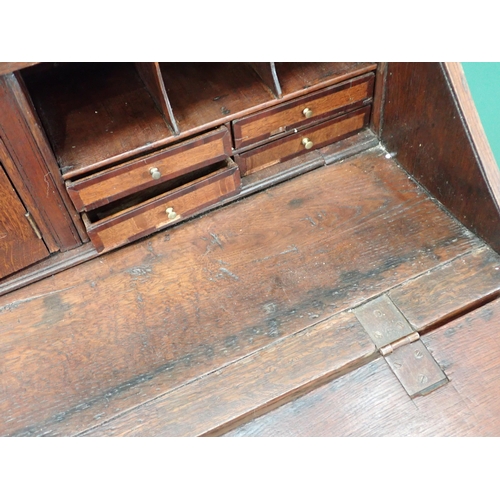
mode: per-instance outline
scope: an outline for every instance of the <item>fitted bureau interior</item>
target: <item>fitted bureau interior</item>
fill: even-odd
[[[467,103],[459,68],[438,63],[202,63],[46,64],[0,68],[0,221],[13,243],[0,233],[0,257],[0,338],[3,395],[0,399],[0,434],[5,435],[221,435],[302,395],[332,381],[354,395],[336,427],[344,434],[349,415],[381,402],[366,390],[373,366],[385,365],[387,349],[410,349],[418,331],[424,344],[454,320],[468,321],[469,313],[491,321],[487,303],[498,299],[500,260],[498,179],[488,168]],[[369,303],[385,297],[407,319],[415,332],[379,349],[357,314]],[[377,375],[376,383],[392,391],[390,421],[399,420],[398,404],[435,406],[433,396],[458,394],[468,376],[446,352],[428,349],[446,373],[453,368],[448,384],[421,399],[412,400],[387,364],[389,386]],[[462,349],[471,332],[454,328],[440,337]],[[322,426],[342,402],[334,395],[321,419]],[[388,317],[374,339],[395,323]],[[494,322],[485,338],[496,339]],[[470,414],[457,416],[470,428]],[[417,369],[418,380],[425,383],[427,375]],[[417,419],[418,430],[432,427]],[[459,402],[447,406],[454,415]],[[485,420],[492,413],[485,403]],[[463,396],[466,403],[476,388]]]
[[[303,157],[333,143],[338,142],[369,127],[373,101],[376,63],[154,63],[45,63],[26,68],[19,73],[40,125],[44,131],[72,203],[82,219],[89,237],[99,251],[108,250],[147,235],[167,225],[174,224],[239,195],[241,191],[241,178],[249,177],[246,186],[252,183],[252,176],[259,172],[259,183],[277,165],[284,165],[285,177],[289,160]],[[131,221],[126,230],[112,232],[117,240],[103,244],[100,232],[115,225],[123,228],[124,219]],[[160,207],[166,211],[162,212],[150,207]],[[231,171],[229,184],[226,173]]]

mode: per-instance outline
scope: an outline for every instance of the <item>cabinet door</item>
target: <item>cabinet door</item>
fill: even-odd
[[[22,203],[11,184],[1,164],[0,165],[0,279],[14,272],[30,265],[48,256],[49,253],[43,241],[39,239],[35,231],[32,227],[26,215],[26,211]]]

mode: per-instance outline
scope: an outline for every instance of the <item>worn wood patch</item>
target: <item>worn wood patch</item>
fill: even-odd
[[[279,339],[316,324],[481,245],[475,237],[439,208],[380,150],[375,149],[338,164],[323,167],[138,243],[0,298],[0,355],[3,383],[0,396],[0,435],[61,435],[75,434],[245,356]]]
[[[377,354],[376,348],[353,315],[349,313],[342,313],[333,318],[297,334],[274,343],[258,352],[197,380],[135,409],[87,433],[91,436],[188,436],[215,435],[245,419],[251,418],[307,390],[316,385],[364,363]]]
[[[425,331],[437,323],[446,321],[453,317],[477,306],[482,302],[493,299],[500,292],[500,256],[488,247],[485,246],[455,259],[393,289],[388,294],[393,301],[416,330]]]

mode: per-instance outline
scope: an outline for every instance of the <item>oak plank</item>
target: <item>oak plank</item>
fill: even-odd
[[[87,432],[86,436],[193,436],[216,435],[246,419],[251,418],[327,380],[365,363],[378,354],[376,348],[352,313],[341,313],[328,320],[299,333],[276,342],[251,355],[141,406]]]
[[[485,246],[459,257],[395,288],[389,292],[389,296],[415,329],[421,332],[433,327],[438,323],[446,322],[451,318],[474,308],[484,302],[497,296],[500,290],[500,256],[489,247]]]
[[[226,434],[228,436],[472,436],[500,436],[500,341],[498,335],[500,324],[500,300],[496,300],[436,330],[422,338],[427,347],[444,370],[450,382],[429,395],[411,400],[390,370],[384,360],[380,358],[273,411]]]
[[[118,414],[262,348],[271,343],[309,327],[482,245],[472,234],[433,202],[381,149],[376,148],[339,163],[320,168],[146,239],[0,298],[0,353],[3,386],[0,402],[0,435],[69,435],[78,433]]]

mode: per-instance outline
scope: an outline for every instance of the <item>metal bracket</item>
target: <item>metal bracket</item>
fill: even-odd
[[[355,315],[382,355],[408,394],[412,398],[427,394],[445,384],[448,380],[445,374],[420,339],[419,333],[415,331],[387,295],[383,295],[353,310]]]

